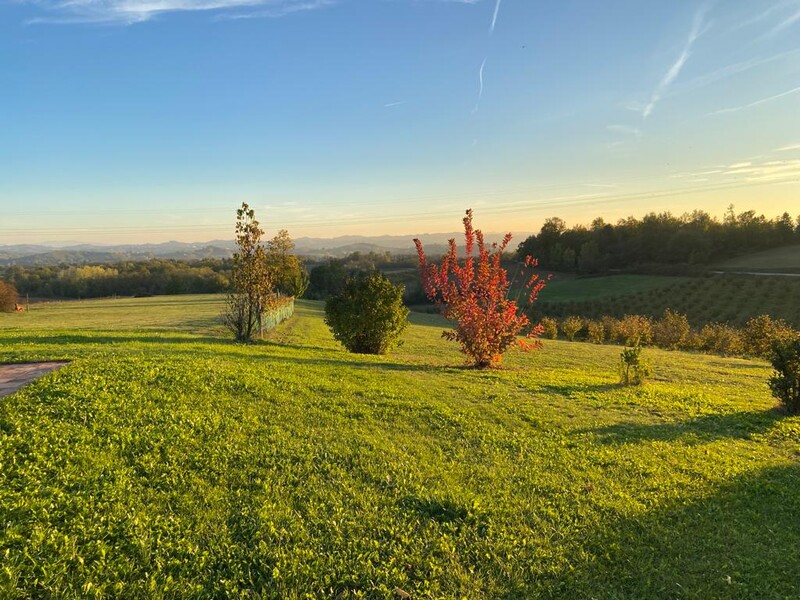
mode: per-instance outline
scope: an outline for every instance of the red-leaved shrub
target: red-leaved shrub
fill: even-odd
[[[419,257],[423,286],[427,297],[442,306],[444,316],[456,323],[455,329],[443,332],[443,338],[458,341],[464,353],[471,358],[475,367],[482,368],[496,366],[501,362],[503,353],[515,343],[525,349],[541,348],[541,342],[535,338],[543,332],[541,325],[531,327],[523,340],[517,337],[530,324],[528,319],[520,310],[516,302],[508,298],[509,284],[506,271],[501,265],[501,257],[512,237],[509,232],[500,244],[486,245],[482,231],[473,229],[471,210],[467,210],[463,220],[465,236],[466,258],[459,260],[455,239],[449,240],[449,249],[439,265],[428,262],[419,239],[414,240]],[[546,282],[535,273],[525,276],[525,285],[530,305],[534,302]],[[528,255],[525,261],[525,268],[534,268],[538,263]],[[477,244],[477,257],[474,251]]]

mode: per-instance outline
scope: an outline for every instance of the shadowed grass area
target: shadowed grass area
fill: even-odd
[[[386,356],[349,355],[336,344],[321,319],[321,303],[298,302],[296,315],[256,345],[238,345],[196,322],[212,319],[221,299],[158,298],[128,308],[125,326],[116,327],[116,299],[51,307],[70,320],[62,323],[44,306],[28,315],[24,330],[14,315],[0,315],[0,362],[68,358],[71,364],[0,401],[0,597],[295,598],[392,598],[396,586],[420,598],[788,598],[800,596],[797,549],[800,545],[800,419],[778,413],[765,384],[770,369],[762,362],[651,350],[655,379],[639,389],[617,386],[618,348],[548,340],[540,353],[511,353],[499,371],[465,369],[463,357],[439,335],[445,323],[433,315],[415,315],[399,352]]]
[[[800,273],[800,244],[794,244],[734,258],[715,265],[714,268],[732,271],[738,270],[743,271],[786,273]]]

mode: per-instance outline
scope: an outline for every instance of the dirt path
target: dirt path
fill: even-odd
[[[25,385],[35,380],[64,366],[68,362],[41,362],[39,363],[0,364],[0,397],[6,396],[16,391]]]

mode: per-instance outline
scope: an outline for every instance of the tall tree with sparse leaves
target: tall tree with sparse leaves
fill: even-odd
[[[237,211],[237,218],[235,231],[238,250],[233,254],[232,283],[233,290],[229,296],[227,309],[224,317],[225,323],[239,341],[250,341],[255,333],[263,333],[263,315],[269,307],[270,300],[273,295],[271,271],[268,264],[266,251],[260,240],[264,233],[255,217],[255,212],[246,202]]]

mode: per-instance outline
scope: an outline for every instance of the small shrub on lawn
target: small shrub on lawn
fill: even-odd
[[[605,327],[602,321],[596,320],[587,321],[587,340],[593,343],[599,344],[603,344],[605,340]]]
[[[325,305],[325,322],[330,328],[335,338],[350,352],[366,354],[384,354],[399,344],[401,335],[408,323],[407,318],[409,311],[402,303],[404,288],[394,284],[382,275],[376,273],[347,279],[340,294],[329,298]]]
[[[620,354],[619,372],[620,374],[620,384],[627,386],[641,385],[650,374],[650,368],[648,363],[641,357],[641,346],[626,347]]]
[[[550,339],[556,339],[558,334],[558,325],[556,320],[552,318],[548,317],[543,317],[540,322],[540,326],[542,327],[542,337]]]
[[[769,381],[769,386],[772,393],[791,414],[800,414],[800,336],[795,335],[791,338],[774,341],[771,351],[771,361],[775,371]]]
[[[685,315],[667,308],[660,319],[654,323],[652,329],[653,341],[658,347],[670,349],[677,349],[683,345],[691,330],[688,319]]]
[[[565,337],[570,341],[574,341],[576,337],[582,330],[585,325],[582,318],[575,316],[569,316],[562,320],[561,325],[561,330]]]

